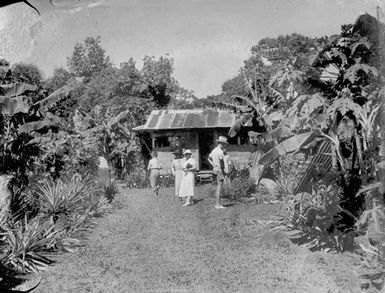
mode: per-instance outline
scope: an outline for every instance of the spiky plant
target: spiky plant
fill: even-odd
[[[84,210],[84,206],[82,204],[89,195],[91,193],[96,192],[96,188],[91,178],[89,177],[81,178],[78,176],[74,176],[69,179],[59,179],[55,182],[49,181],[45,181],[37,186],[35,190],[40,200],[41,209],[41,213],[49,218],[53,224],[62,216],[68,216],[72,214],[82,214]]]
[[[49,258],[49,251],[52,251],[61,237],[60,235],[60,231],[56,231],[53,225],[48,227],[42,224],[41,220],[36,218],[28,222],[26,216],[23,220],[17,221],[13,226],[3,226],[4,230],[2,233],[2,240],[6,247],[2,261],[6,266],[10,266],[11,268],[21,272],[36,272],[45,268],[54,261]]]

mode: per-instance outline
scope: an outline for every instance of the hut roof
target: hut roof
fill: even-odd
[[[228,111],[211,109],[198,109],[188,110],[182,109],[184,110],[153,110],[149,116],[145,124],[137,127],[132,130],[137,131],[150,131],[179,129],[216,128],[229,128],[234,122],[237,115]]]

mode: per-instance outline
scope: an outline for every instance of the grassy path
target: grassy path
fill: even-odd
[[[312,261],[307,252],[300,248],[280,240],[269,238],[269,233],[265,233],[267,224],[278,211],[278,206],[237,203],[224,210],[214,210],[214,200],[204,195],[203,189],[197,197],[198,202],[194,206],[184,207],[170,199],[171,189],[164,189],[157,198],[147,190],[126,190],[118,201],[118,206],[113,213],[100,220],[97,227],[90,236],[87,245],[77,253],[63,255],[58,264],[45,273],[41,284],[35,292],[202,292],[338,292],[331,276],[325,276],[316,261]]]

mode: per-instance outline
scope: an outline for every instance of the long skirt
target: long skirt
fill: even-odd
[[[181,176],[183,176],[182,178],[181,185],[179,191],[179,197],[190,197],[194,196],[195,182],[195,176],[194,172],[186,172]]]
[[[179,195],[179,191],[180,189],[181,183],[183,176],[184,173],[183,170],[178,170],[176,171],[175,172],[175,196],[178,196]]]
[[[159,189],[159,183],[160,171],[157,169],[152,169],[150,172],[150,181],[151,187],[154,192],[157,192]]]

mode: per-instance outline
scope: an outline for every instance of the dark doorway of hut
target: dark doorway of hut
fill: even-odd
[[[199,170],[202,171],[209,170],[212,168],[211,167],[208,161],[208,156],[210,153],[213,147],[214,139],[214,133],[211,131],[205,131],[203,132],[199,132],[198,135],[199,155]]]

